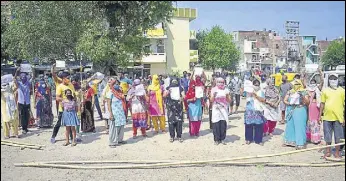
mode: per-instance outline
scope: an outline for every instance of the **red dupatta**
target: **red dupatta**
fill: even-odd
[[[187,108],[187,100],[195,98],[195,88],[196,86],[200,86],[204,87],[204,83],[202,82],[201,77],[197,76],[196,75],[196,80],[193,80],[193,79],[190,81],[188,90],[185,97],[184,103],[186,108]],[[204,102],[204,101],[202,98],[202,106]]]
[[[121,90],[117,91],[117,89],[116,91],[112,85],[110,89],[115,97],[122,101],[122,105],[126,118],[127,116],[127,108],[125,98]]]

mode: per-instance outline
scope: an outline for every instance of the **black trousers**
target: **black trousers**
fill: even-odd
[[[30,104],[24,105],[26,104],[19,104],[18,102],[19,113],[21,122],[22,130],[27,131],[28,131],[28,127],[30,116]]]
[[[58,120],[53,129],[52,139],[53,137],[54,139],[57,135],[61,125],[62,117],[63,112],[59,112],[58,116]],[[70,129],[70,136],[71,140],[73,139],[72,132]]]
[[[213,129],[214,141],[218,141],[218,142],[222,141],[226,138],[227,122],[224,120],[220,120],[219,122],[215,123],[213,123]]]
[[[263,139],[263,125],[265,124],[245,124],[245,140],[248,141],[253,142],[254,140],[256,144],[258,144],[262,143]]]
[[[177,134],[177,138],[181,138],[182,132],[182,127],[183,123],[181,120],[180,122],[168,123],[169,127],[169,131],[170,135],[171,138],[175,138],[175,133]]]
[[[235,100],[235,104],[238,108],[240,104],[240,94],[234,94],[232,98],[232,102],[231,100],[230,105],[232,107],[234,106],[234,102]]]
[[[210,129],[213,129],[212,116],[212,109],[209,109],[209,123]]]

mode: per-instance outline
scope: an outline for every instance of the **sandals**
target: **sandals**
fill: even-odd
[[[77,145],[77,143],[73,142],[71,145],[72,147]]]
[[[180,138],[177,140],[181,143],[184,141],[182,140],[184,139]]]
[[[174,142],[174,138],[170,138],[169,142],[170,140],[170,143],[172,143]]]
[[[71,143],[67,142],[63,144],[63,146],[67,146]]]

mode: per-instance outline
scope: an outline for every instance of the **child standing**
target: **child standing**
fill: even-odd
[[[67,99],[62,101],[63,112],[62,116],[62,120],[61,123],[63,124],[61,125],[66,127],[66,134],[65,132],[66,143],[62,146],[66,146],[70,144],[69,141],[70,130],[71,132],[72,130],[72,138],[73,136],[72,142],[72,146],[76,146],[76,127],[80,125],[80,123],[77,115],[78,107],[76,102],[75,101],[73,96],[72,95],[72,91],[69,89],[68,88],[65,92]]]

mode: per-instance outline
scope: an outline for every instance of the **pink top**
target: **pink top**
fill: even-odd
[[[310,104],[308,110],[308,114],[310,122],[311,121],[315,121],[319,119],[320,110],[318,106],[317,105],[316,99],[315,101],[313,98],[315,93],[313,92],[309,92],[310,98]]]
[[[163,113],[162,113],[159,106],[157,102],[156,96],[156,92],[154,91],[150,91],[149,94],[150,103],[149,108],[149,112],[151,116],[162,116],[165,114]],[[162,92],[163,94],[163,89]]]
[[[69,111],[75,111],[76,109],[76,103],[75,101],[71,101],[65,100],[63,101],[62,102],[63,110],[66,111],[64,110]]]

